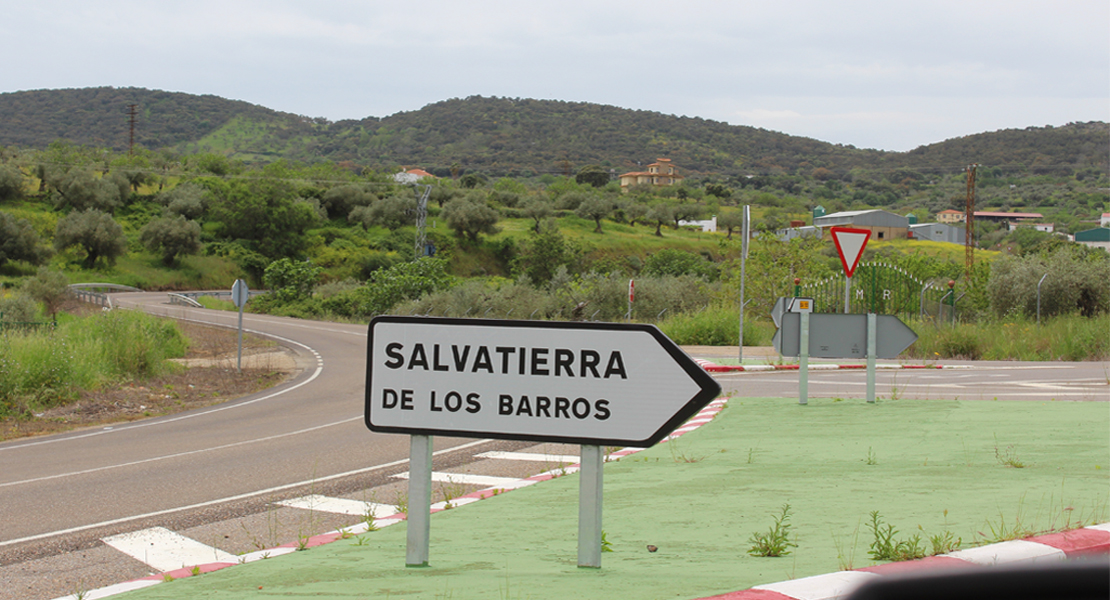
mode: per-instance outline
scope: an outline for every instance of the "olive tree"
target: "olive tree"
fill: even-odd
[[[196,254],[201,248],[200,238],[202,230],[196,221],[188,220],[183,214],[175,217],[168,216],[150,221],[143,227],[140,233],[140,242],[151,252],[161,253],[162,261],[166,266],[174,266],[179,256],[184,255]]]
[[[82,265],[87,269],[92,269],[99,258],[104,257],[111,265],[120,256],[126,252],[127,244],[122,226],[108,214],[96,209],[89,209],[84,211],[71,213],[59,221],[56,227],[54,244],[56,249],[60,251],[73,246],[79,246],[87,253]]]
[[[49,249],[43,246],[40,238],[26,219],[19,219],[4,212],[0,212],[0,266],[10,260],[23,260],[33,264],[41,264],[49,255]]]
[[[497,212],[472,196],[467,196],[454,199],[447,203],[443,210],[443,215],[448,225],[460,236],[465,235],[471,242],[476,243],[480,234],[492,234],[497,233],[496,223],[499,219]]]
[[[35,276],[27,280],[23,285],[23,291],[36,300],[44,304],[47,310],[51,315],[55,315],[64,303],[72,296],[67,279],[63,273],[42,266]]]
[[[415,222],[416,200],[412,198],[406,198],[393,196],[380,200],[368,206],[360,206],[353,209],[348,217],[348,221],[360,223],[366,229],[373,225],[381,226],[393,231]]]

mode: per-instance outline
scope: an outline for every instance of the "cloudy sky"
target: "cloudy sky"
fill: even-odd
[[[754,126],[859,147],[902,151],[954,137],[998,129],[1110,120],[1110,6],[1106,0],[818,1],[564,1],[543,3],[515,1],[237,0],[146,1],[100,0],[6,0],[0,26],[0,91],[104,86],[137,87],[223,96],[293,113],[334,120],[389,115],[450,98],[477,95],[584,101]]]

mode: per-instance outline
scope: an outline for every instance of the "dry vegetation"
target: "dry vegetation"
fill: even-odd
[[[37,413],[31,419],[9,418],[0,420],[0,440],[57,433],[85,427],[99,426],[176,413],[220,403],[277,385],[292,375],[293,364],[282,348],[270,340],[250,335],[244,337],[244,367],[241,374],[236,372],[237,331],[182,322],[178,326],[190,342],[189,353],[180,362],[196,366],[183,367],[168,375],[106,388],[84,392],[76,402]]]

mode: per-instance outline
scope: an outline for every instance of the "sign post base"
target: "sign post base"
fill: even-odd
[[[432,436],[422,435],[412,435],[410,439],[410,467],[408,483],[407,540],[406,557],[406,567],[427,567],[429,563],[432,456]]]
[[[602,537],[603,454],[600,446],[592,445],[581,445],[581,452],[578,541],[578,568],[601,568]]]

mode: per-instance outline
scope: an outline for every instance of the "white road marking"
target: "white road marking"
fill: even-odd
[[[64,473],[18,481],[0,483],[0,488],[17,485],[97,472],[147,463],[225,449],[253,443],[273,440],[314,431],[363,419],[362,415],[331,423],[292,432],[237,442],[216,447],[206,448],[123,463]]]
[[[511,489],[518,488],[523,480],[514,478],[489,476],[460,473],[432,472],[431,477],[432,481],[443,483],[486,486],[490,488]],[[409,479],[409,472],[399,473],[392,477],[403,479]]]
[[[478,454],[475,456],[480,458],[523,461],[539,462],[551,464],[563,464],[567,465],[580,463],[581,458],[576,455],[562,455],[518,452],[512,452],[492,451]]]
[[[379,517],[398,514],[397,506],[357,500],[322,496],[323,495],[311,495],[277,502],[277,504],[288,507],[338,514],[361,516],[369,515]]]
[[[800,600],[826,600],[845,597],[861,585],[879,576],[873,573],[861,571],[843,571],[839,572],[756,586],[751,589],[766,590],[779,593]]]
[[[216,562],[238,563],[238,557],[161,527],[155,527],[101,539],[104,543],[162,572]]]
[[[1015,563],[1054,562],[1066,559],[1065,553],[1061,550],[1039,543],[1022,540],[1011,540],[978,548],[956,551],[945,555],[981,565],[993,565],[1001,563],[1011,564]]]
[[[408,458],[364,468],[298,482],[291,483],[260,490],[208,501],[104,521],[10,540],[0,541],[0,547],[84,531],[183,511],[201,508],[278,492],[285,490],[379,470],[408,463]],[[433,452],[433,456],[473,447],[489,442],[491,440],[479,440]]]

